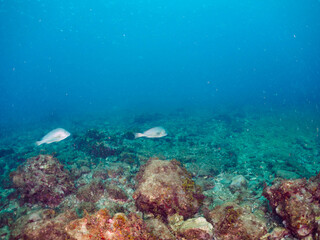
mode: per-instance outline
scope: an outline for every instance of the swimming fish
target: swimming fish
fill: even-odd
[[[45,143],[48,144],[55,142],[58,142],[63,140],[70,136],[70,133],[64,129],[60,128],[58,128],[51,131],[47,134],[39,141],[36,142],[37,147],[38,146]]]
[[[162,127],[156,127],[152,128],[142,133],[135,133],[135,138],[145,137],[150,138],[160,138],[166,136],[167,136],[166,130]]]

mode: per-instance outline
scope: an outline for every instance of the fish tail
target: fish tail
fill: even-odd
[[[35,142],[36,146],[42,145],[40,144],[44,143],[41,141],[37,141]]]
[[[135,139],[138,138],[145,136],[141,133],[135,133],[134,136],[135,134]]]

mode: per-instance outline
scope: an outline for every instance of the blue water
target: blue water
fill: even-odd
[[[161,112],[165,107],[204,107],[213,105],[269,105],[274,108],[285,105],[297,108],[307,105],[316,109],[319,101],[320,20],[320,2],[315,0],[300,1],[296,0],[244,1],[207,0],[151,1],[144,0],[114,1],[35,1],[1,0],[0,5],[0,121],[4,124],[21,124],[64,117],[72,117],[79,113],[94,114],[113,109],[157,109]]]

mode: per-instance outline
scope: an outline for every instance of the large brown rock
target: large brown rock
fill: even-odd
[[[155,159],[150,159],[141,169],[136,177],[137,183],[137,188],[133,196],[138,209],[144,212],[153,213],[154,215],[163,217],[163,219],[167,219],[167,217],[176,213],[185,217],[185,218],[192,217],[198,210],[201,205],[204,198],[201,192],[200,187],[196,186],[190,175],[185,168],[183,168],[179,162],[175,160],[167,161]]]
[[[16,187],[21,195],[21,199],[25,202],[32,203],[39,203],[43,205],[53,207],[59,204],[63,200],[65,196],[71,193],[75,189],[70,177],[69,172],[63,168],[63,166],[57,159],[50,155],[39,155],[39,156],[30,158],[15,171],[11,172],[10,176],[14,186]]]
[[[320,175],[307,181],[306,179],[284,180],[279,180],[273,183],[273,185],[269,187],[265,186],[263,194],[269,201],[270,205],[276,214],[281,217],[285,225],[291,232],[295,236],[300,239],[305,238],[314,238],[320,235],[320,228],[319,224],[320,214],[320,206],[319,202],[320,190]]]

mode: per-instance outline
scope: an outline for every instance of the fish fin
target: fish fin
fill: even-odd
[[[41,141],[36,141],[35,144],[37,146],[41,145],[42,144],[44,143]]]
[[[141,133],[135,133],[134,136],[135,134],[135,139],[138,138],[145,136]]]

